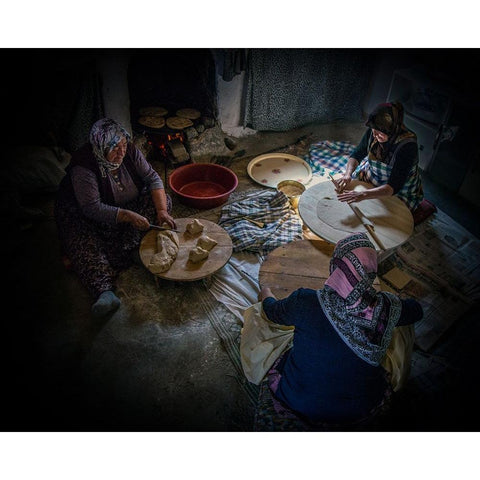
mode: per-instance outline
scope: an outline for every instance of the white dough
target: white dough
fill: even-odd
[[[197,263],[205,259],[209,256],[209,252],[201,247],[197,246],[190,250],[189,255],[189,260],[195,263]]]
[[[152,273],[161,273],[167,271],[171,266],[175,260],[179,249],[179,240],[177,235],[175,232],[167,231],[162,231],[157,233],[157,252],[151,258],[148,267]]]
[[[211,238],[206,235],[202,235],[197,241],[197,245],[202,248],[208,251],[209,251],[219,243],[215,240]]]
[[[186,225],[186,231],[191,234],[197,234],[203,232],[204,226],[198,219],[194,219],[194,220]]]
[[[174,259],[165,252],[155,253],[151,258],[148,266],[149,270],[153,273],[161,273],[167,271],[171,266],[174,260]]]

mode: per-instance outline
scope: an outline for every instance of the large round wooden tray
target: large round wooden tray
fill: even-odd
[[[323,240],[298,240],[279,247],[270,252],[260,268],[259,275],[259,282],[262,287],[269,287],[277,299],[285,298],[298,288],[310,288],[316,290],[322,288],[329,275],[329,265],[335,246]],[[380,283],[377,276],[373,286],[379,291]]]
[[[354,207],[370,220],[374,226],[374,234],[381,243],[380,250],[388,250],[396,247],[407,241],[413,232],[414,225],[412,214],[404,202],[395,196],[364,200],[350,205],[345,202],[340,202],[337,198],[333,182],[329,181],[320,183],[309,188],[301,195],[298,207],[299,214],[306,226],[317,235],[327,241],[335,244],[344,237],[356,231],[364,231],[368,234],[374,245],[379,245],[367,230],[352,208]],[[371,184],[364,182],[353,180],[349,188],[372,188]]]
[[[192,235],[185,231],[186,225],[194,220],[192,218],[179,218],[175,220],[178,230],[184,233],[178,233],[179,241],[179,250],[176,259],[168,271],[158,274],[153,274],[158,277],[169,280],[178,281],[193,281],[201,279],[211,275],[220,269],[227,263],[231,256],[233,251],[233,246],[231,238],[223,228],[211,221],[199,218],[198,220],[204,225],[204,229],[202,233]],[[217,245],[211,250],[207,259],[197,263],[189,261],[189,251],[196,246],[198,238],[203,234],[205,234],[217,241]],[[140,258],[147,269],[151,258],[156,252],[156,239],[158,230],[149,230],[141,241],[139,250]]]

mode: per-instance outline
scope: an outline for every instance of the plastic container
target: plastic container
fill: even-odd
[[[186,205],[200,209],[214,208],[223,204],[227,201],[231,193],[235,190],[238,185],[238,178],[234,172],[226,167],[214,164],[204,163],[192,163],[178,168],[173,171],[169,178],[169,185],[173,192],[179,197],[180,201]]]

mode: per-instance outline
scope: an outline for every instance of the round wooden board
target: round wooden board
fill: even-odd
[[[260,268],[259,275],[259,282],[261,287],[269,287],[278,300],[285,298],[298,288],[310,288],[316,290],[322,288],[329,275],[329,266],[335,245],[322,240],[297,240],[281,246],[270,252]],[[374,288],[380,289],[380,284],[378,276],[374,283]]]
[[[185,231],[186,225],[194,220],[192,218],[176,218],[175,220],[178,230],[184,233],[178,233],[179,241],[179,250],[176,259],[168,271],[158,274],[153,274],[164,279],[176,281],[193,281],[201,279],[213,274],[220,269],[227,263],[231,256],[233,251],[233,246],[231,238],[225,230],[214,222],[200,218],[198,219],[204,226],[203,232],[195,235],[192,235]],[[209,255],[206,260],[196,263],[189,261],[189,251],[196,246],[198,238],[204,234],[217,241],[217,245],[210,250]],[[141,242],[139,250],[140,258],[147,269],[151,258],[156,252],[156,239],[158,230],[149,230],[144,237]]]
[[[414,227],[412,214],[404,202],[395,196],[387,197],[380,199],[370,199],[355,203],[351,206],[345,202],[340,202],[337,198],[333,182],[329,181],[317,184],[307,189],[300,198],[298,209],[299,214],[306,226],[317,235],[327,241],[335,244],[340,240],[351,233],[358,231],[366,232],[374,245],[378,247],[377,243],[364,226],[351,208],[356,208],[374,224],[374,232],[380,241],[385,250],[389,250],[402,244],[411,236]],[[371,184],[353,179],[351,188],[372,188]]]

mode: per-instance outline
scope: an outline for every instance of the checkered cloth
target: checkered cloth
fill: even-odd
[[[308,154],[304,155],[304,159],[310,166],[313,173],[323,175],[329,172],[336,173],[345,171],[345,167],[351,154],[353,153],[355,146],[348,142],[342,141],[332,142],[334,141],[321,141],[311,145]]]
[[[219,223],[228,233],[232,239],[234,252],[243,251],[250,251],[265,254],[279,246],[303,237],[301,220],[292,208],[286,195],[282,192],[276,190],[272,191],[266,190],[251,198],[225,205],[222,209]],[[242,217],[265,223],[263,228],[252,223]]]

